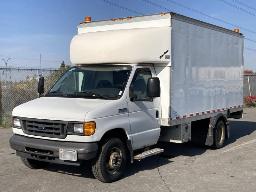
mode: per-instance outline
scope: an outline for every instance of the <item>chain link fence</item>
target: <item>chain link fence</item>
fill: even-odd
[[[11,116],[13,108],[21,104],[29,101],[34,99],[38,97],[37,88],[38,80],[40,75],[43,75],[45,78],[45,91],[49,90],[56,80],[66,71],[67,67],[63,67],[59,69],[31,69],[9,68],[0,68],[0,126],[9,127],[12,121]]]

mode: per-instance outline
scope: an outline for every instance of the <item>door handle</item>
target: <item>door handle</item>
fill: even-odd
[[[123,109],[118,109],[118,113],[127,113],[128,111],[128,109],[126,108],[121,108]]]
[[[160,111],[156,110],[156,118],[159,118],[159,112]]]

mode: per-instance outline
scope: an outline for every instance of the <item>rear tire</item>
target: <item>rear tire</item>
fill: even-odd
[[[121,178],[124,172],[126,165],[127,158],[126,149],[124,144],[120,139],[116,138],[112,138],[108,140],[102,145],[101,151],[97,159],[93,162],[92,167],[92,172],[95,178],[96,178],[102,182],[107,183],[109,183],[117,180]]]
[[[214,143],[213,147],[216,149],[222,148],[224,146],[226,138],[226,125],[224,121],[223,120],[219,120],[216,125],[214,131]]]
[[[23,158],[21,158],[22,161],[25,166],[31,169],[40,169],[45,167],[49,164],[47,162],[43,162],[31,159]]]

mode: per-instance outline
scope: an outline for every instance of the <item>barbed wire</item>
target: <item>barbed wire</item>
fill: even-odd
[[[57,71],[60,69],[54,68],[41,68],[25,67],[10,67],[0,66],[0,70],[4,70],[8,71],[12,70],[23,71]]]
[[[9,55],[9,56],[4,55],[0,54],[0,57],[11,58],[13,60],[17,60],[32,61],[38,61],[41,59],[37,58],[29,58],[17,57],[13,56],[15,57]],[[42,62],[61,62],[66,59],[42,59]]]

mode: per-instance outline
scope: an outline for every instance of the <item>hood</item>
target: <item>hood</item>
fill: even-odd
[[[104,106],[106,104],[115,102],[115,100],[105,100],[95,99],[73,98],[50,97],[49,97],[43,97],[36,99],[15,107],[12,114],[13,116],[30,118],[43,119],[57,120],[68,121],[84,121],[87,113],[95,109],[99,109],[100,106]]]

